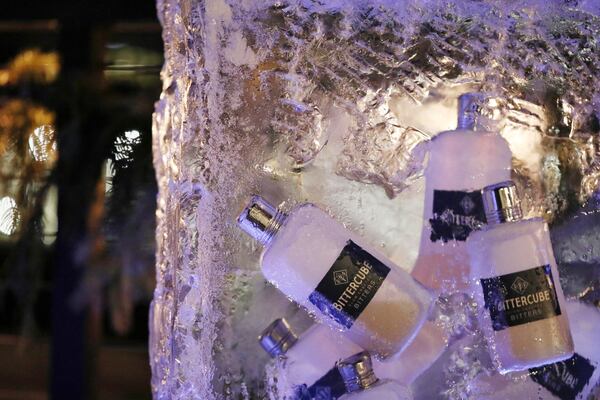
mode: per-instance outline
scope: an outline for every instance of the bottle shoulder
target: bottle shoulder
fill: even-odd
[[[305,305],[308,298],[319,282],[338,256],[347,238],[347,234],[341,225],[318,207],[312,204],[308,203],[299,205],[290,211],[275,235],[262,254],[261,261],[261,269],[265,278],[298,303]]]
[[[291,220],[305,219],[305,223],[307,220],[312,222],[322,220],[331,220],[333,219],[329,214],[316,204],[306,202],[308,203],[301,203],[294,206],[289,212],[286,219],[285,223],[288,224]]]
[[[343,355],[351,355],[360,352],[361,348],[349,340],[341,333],[323,324],[316,323],[304,332],[297,347],[305,347],[305,350],[310,350],[322,346],[324,351],[330,351],[334,353],[339,353]]]
[[[480,142],[494,142],[502,146],[508,147],[508,143],[498,132],[490,131],[476,131],[461,129],[446,131],[438,133],[431,141],[433,147],[453,142],[475,143]]]
[[[316,223],[318,224],[325,220],[331,221],[332,219],[328,214],[316,205],[312,203],[300,203],[292,208],[287,214],[271,242],[271,245],[265,249],[265,253],[268,253],[270,249],[275,243],[280,242],[285,237],[293,235],[293,231],[298,229],[298,226],[308,226]]]
[[[467,241],[468,252],[471,260],[471,275],[478,277],[488,277],[516,272],[547,264],[556,266],[547,225],[542,218],[536,218],[515,222],[498,224],[484,229],[470,236]]]
[[[429,156],[425,173],[428,187],[446,190],[479,190],[485,186],[505,180],[510,179],[512,154],[507,142],[497,133],[479,132],[456,130],[441,133],[432,140],[429,147]]]

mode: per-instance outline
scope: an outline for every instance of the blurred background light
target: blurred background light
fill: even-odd
[[[4,235],[10,236],[16,231],[20,218],[16,202],[13,198],[7,196],[0,198],[0,233]]]

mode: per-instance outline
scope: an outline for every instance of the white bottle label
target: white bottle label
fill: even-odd
[[[429,221],[431,228],[430,240],[433,242],[440,241],[446,242],[454,240],[459,241],[465,241],[472,231],[480,229],[486,222],[485,214],[483,208],[482,196],[480,191],[475,191],[471,192],[461,191],[434,190],[433,195],[433,202],[432,217]]]
[[[558,398],[562,400],[576,400],[580,394],[587,385],[595,370],[595,366],[587,359],[576,353],[570,359],[536,368],[530,369],[531,379],[548,390]]]
[[[489,311],[494,331],[499,331],[510,327],[556,316],[561,314],[560,308],[550,265],[546,265],[492,278],[481,279],[481,283],[485,302],[485,308]]]
[[[332,266],[309,297],[309,301],[319,309],[325,315],[331,318],[344,327],[349,329],[371,300],[389,273],[390,268],[349,239],[346,245]]]

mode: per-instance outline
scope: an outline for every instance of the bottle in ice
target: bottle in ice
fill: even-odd
[[[589,399],[600,378],[600,348],[597,344],[598,334],[600,330],[600,312],[597,307],[572,300],[567,300],[566,305],[574,341],[575,354],[569,359],[519,372],[514,372],[503,376],[498,374],[487,376],[483,374],[474,381],[472,387],[472,393],[478,400],[502,400],[512,398],[517,398],[525,400],[554,400],[559,399],[582,400]]]
[[[335,369],[336,362],[364,350],[341,334],[320,323],[313,325],[298,338],[287,321],[282,318],[274,321],[259,335],[259,341],[264,350],[272,357],[285,356],[284,378],[279,386],[281,392],[287,393],[295,391],[299,386],[304,386],[309,394],[317,393],[322,387],[329,386],[335,393],[335,387],[339,387],[339,375]],[[382,360],[373,359],[373,367],[377,377],[395,380],[404,385],[409,385],[424,371],[432,365],[446,347],[446,337],[441,329],[432,322],[426,321],[411,344],[400,354],[392,359]]]
[[[316,316],[318,320],[340,330],[360,347],[382,357],[387,357],[403,350],[412,340],[426,319],[432,301],[430,293],[408,274],[316,206],[309,203],[298,205],[287,215],[258,196],[254,196],[249,204],[238,218],[238,226],[264,246],[261,260],[261,266],[264,277],[290,298]]]
[[[292,394],[304,387],[304,393],[314,392],[318,387],[327,386],[332,388],[339,384],[339,374],[328,374],[338,360],[345,358],[344,352],[349,351],[351,355],[361,350],[353,343],[335,335],[334,331],[323,325],[315,325],[306,331],[299,341],[297,335],[293,330],[286,319],[282,318],[276,320],[267,327],[258,338],[261,346],[272,358],[281,357],[285,358],[283,373],[278,382],[278,392],[282,395],[294,397]],[[314,331],[319,327],[323,329]]]
[[[497,112],[497,99],[487,93],[467,93],[459,96],[458,125],[456,130],[443,132],[437,135],[426,145],[429,151],[429,158],[425,173],[425,195],[424,222],[421,237],[419,255],[411,274],[427,287],[444,292],[467,292],[469,287],[469,262],[465,242],[471,232],[480,228],[486,221],[480,192],[483,187],[510,179],[511,165],[511,152],[507,143],[495,129],[493,112]]]
[[[339,398],[343,400],[412,400],[412,394],[410,389],[392,380],[381,380],[376,376],[374,372],[370,355],[366,352],[361,352],[342,361],[338,364],[338,369],[345,385],[347,394]]]
[[[482,195],[487,221],[485,228],[470,235],[467,245],[472,264],[471,269],[475,295],[479,308],[480,324],[487,340],[494,363],[501,373],[522,370],[567,359],[573,355],[573,343],[564,304],[564,297],[546,223],[541,218],[523,219],[519,199],[513,182],[507,181],[483,189]]]

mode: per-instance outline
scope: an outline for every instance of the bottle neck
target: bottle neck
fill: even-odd
[[[484,93],[475,92],[471,93],[466,93],[460,96],[458,100],[458,113],[457,130],[468,130],[480,132],[496,131],[498,126],[499,111],[497,98],[489,93]]]

